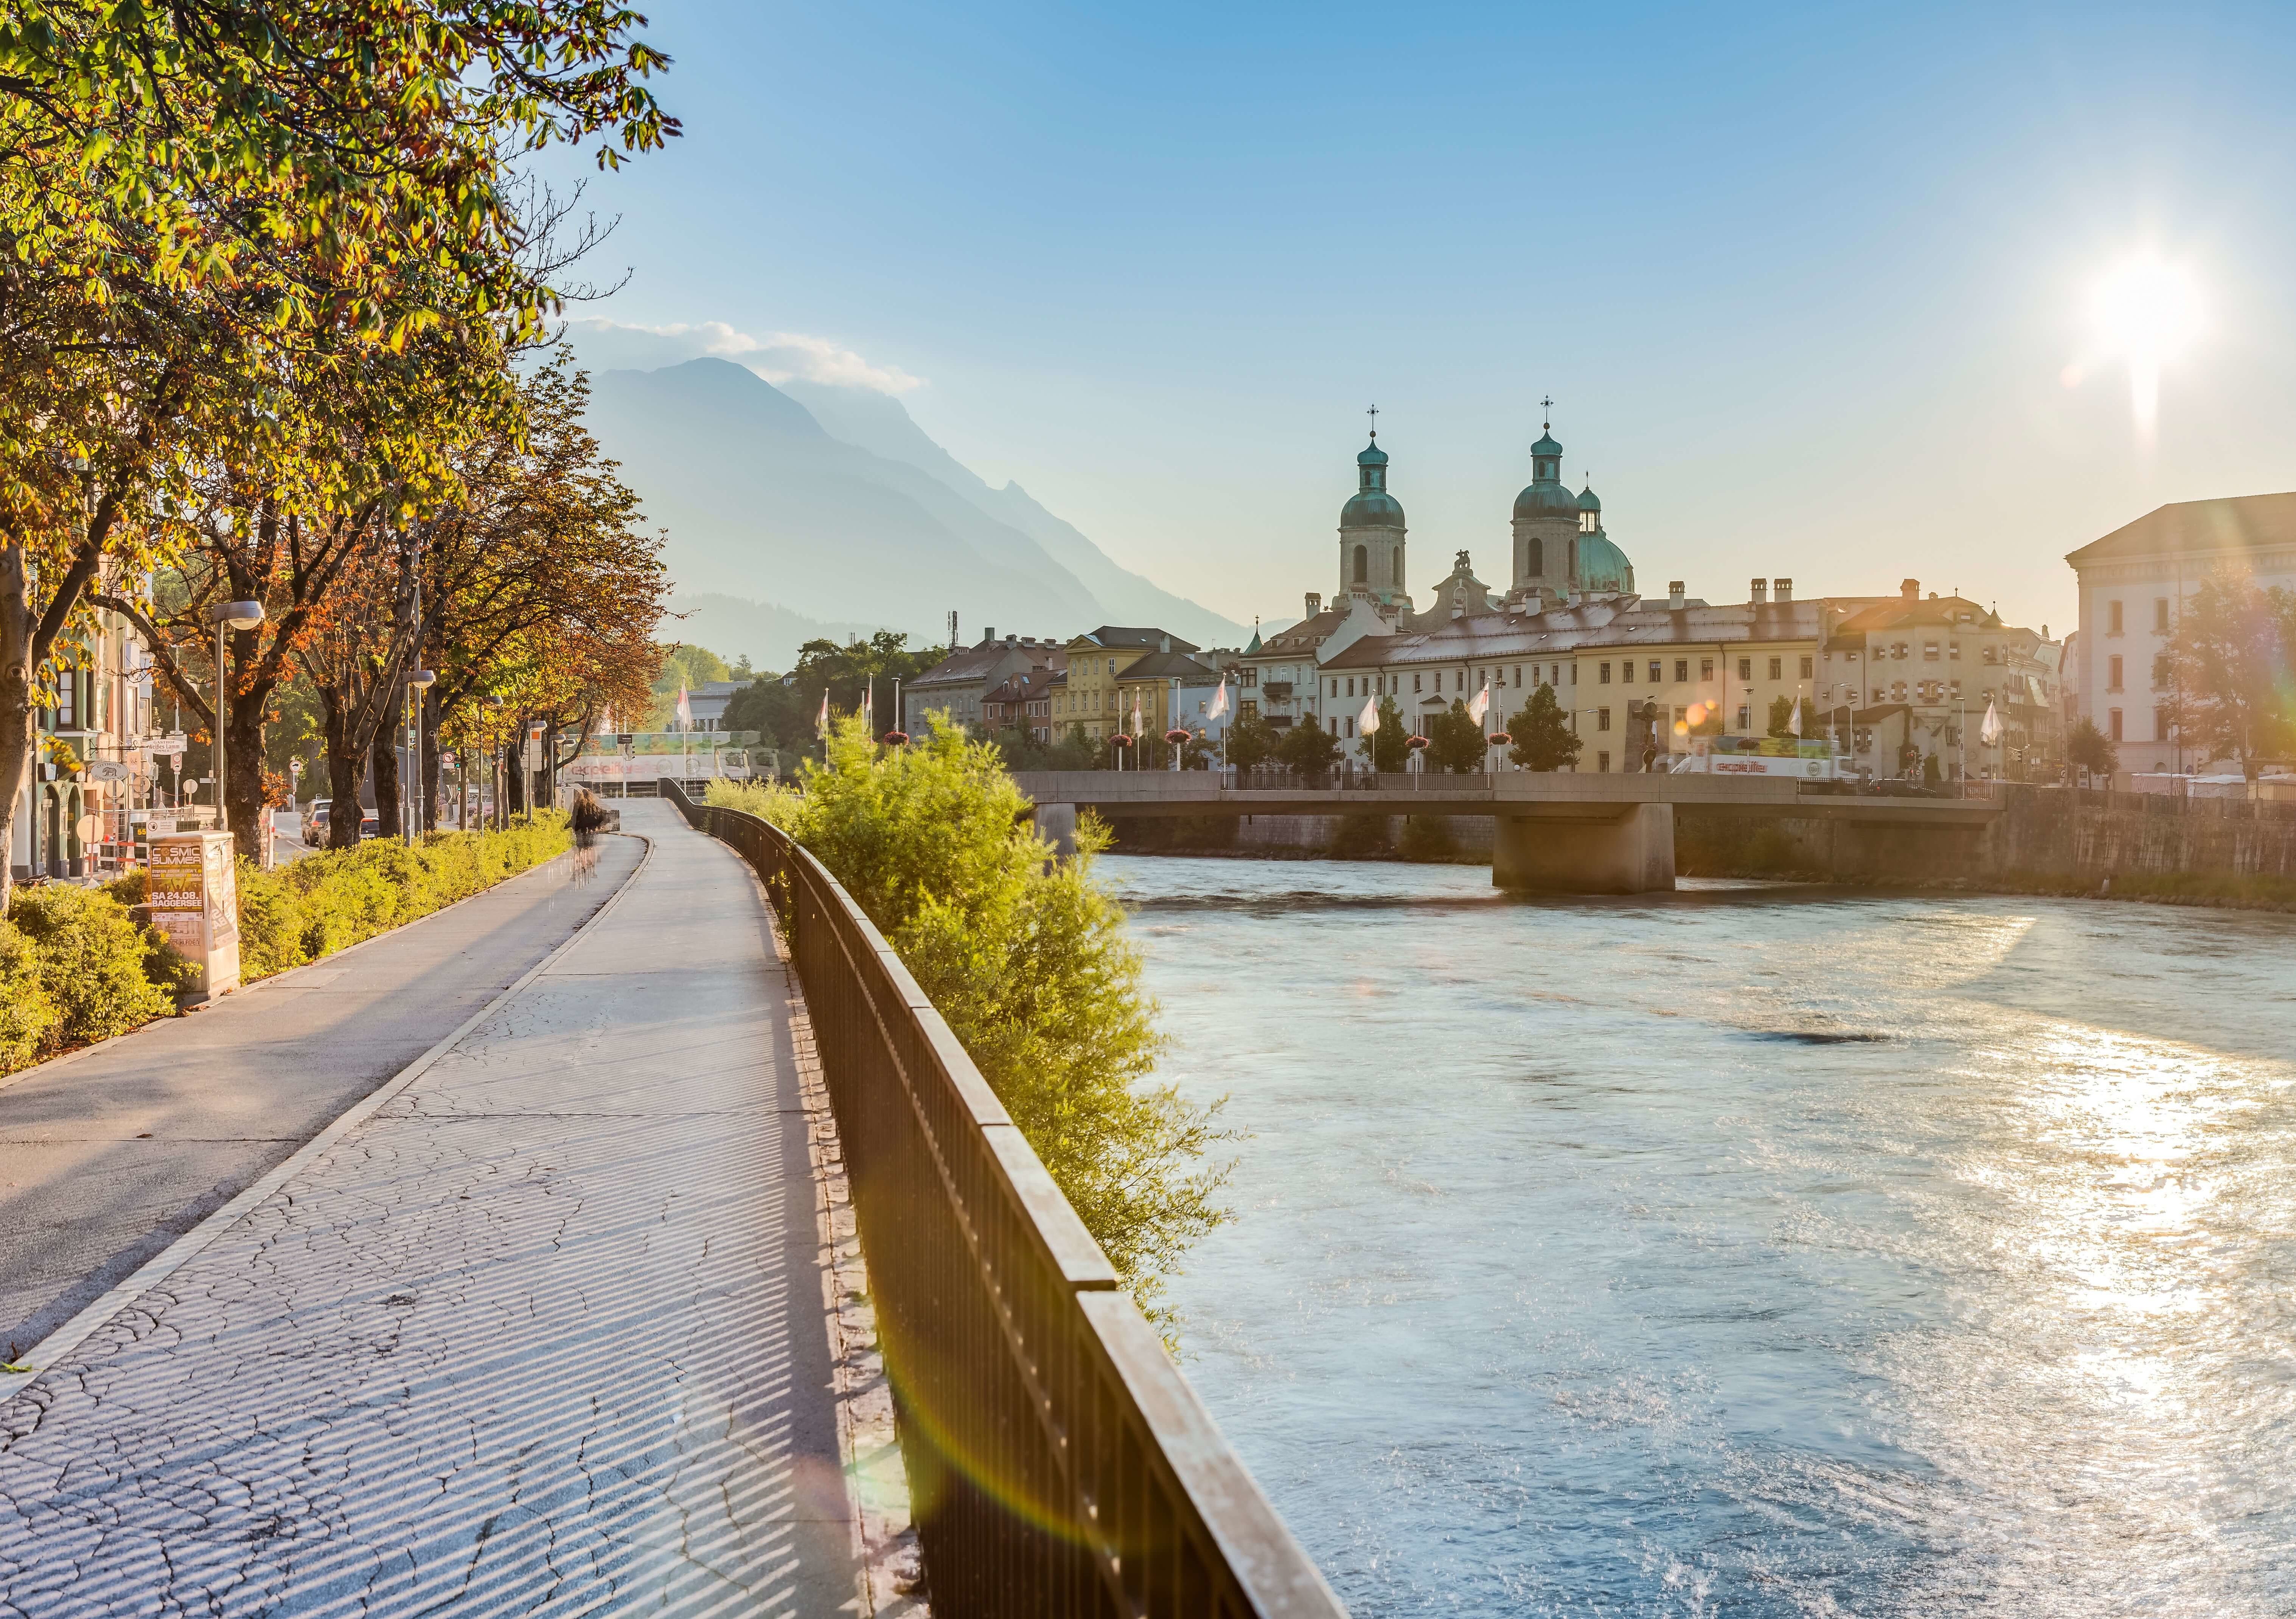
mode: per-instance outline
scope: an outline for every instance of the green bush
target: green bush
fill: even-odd
[[[856,721],[846,721],[829,741],[826,765],[807,768],[802,794],[783,787],[712,782],[709,802],[756,814],[784,830],[823,862],[890,942],[940,1011],[1145,1312],[1170,1333],[1174,1320],[1160,1302],[1164,1278],[1195,1239],[1227,1216],[1214,1200],[1229,1171],[1201,1163],[1209,1149],[1229,1135],[1214,1125],[1216,1108],[1198,1107],[1150,1080],[1161,1043],[1121,909],[1091,878],[1091,858],[1107,846],[1107,829],[1090,816],[1078,824],[1077,858],[1056,864],[1031,827],[1018,821],[1027,803],[989,745],[970,742],[944,726],[926,743],[881,754]]]
[[[61,1016],[41,977],[36,950],[21,930],[0,919],[0,1073],[12,1072],[34,1061]]]
[[[99,889],[50,884],[14,889],[8,919],[28,941],[38,981],[58,1015],[41,1049],[43,1054],[111,1037],[173,1010],[172,984],[156,984],[145,969],[152,939],[117,899]]]
[[[1343,816],[1331,838],[1327,852],[1335,857],[1345,858],[1366,857],[1385,853],[1387,845],[1387,817],[1383,814],[1357,814]]]
[[[1406,819],[1398,849],[1399,855],[1406,861],[1439,862],[1451,860],[1457,852],[1447,818],[1439,816],[1411,816]]]

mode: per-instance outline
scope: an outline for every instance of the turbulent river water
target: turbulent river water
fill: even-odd
[[[1644,900],[1525,902],[1495,895],[1485,868],[1110,856],[1100,869],[1128,903],[1172,1043],[1163,1073],[1192,1097],[1228,1097],[1234,1220],[1201,1242],[1175,1288],[1193,1383],[1357,1619],[1434,1614],[2252,1615],[2296,1614],[2296,918],[2099,902],[1922,896],[1711,883]]]

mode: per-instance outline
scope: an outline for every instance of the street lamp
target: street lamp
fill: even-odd
[[[259,601],[242,601],[225,603],[210,610],[209,617],[217,631],[214,768],[218,830],[229,830],[226,804],[226,732],[228,724],[228,691],[226,673],[226,630],[253,630],[264,621],[265,610]]]
[[[402,794],[405,837],[410,844],[420,835],[424,816],[415,807],[417,801],[414,795],[422,790],[423,783],[421,773],[421,721],[422,692],[436,682],[436,673],[426,668],[417,667],[410,672],[407,681],[413,697],[413,720],[409,734],[412,788]]]

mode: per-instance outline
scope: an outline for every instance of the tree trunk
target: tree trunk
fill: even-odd
[[[401,835],[400,771],[397,750],[394,747],[396,726],[379,727],[373,743],[371,764],[374,789],[379,837],[392,838]]]
[[[31,706],[31,643],[34,629],[26,575],[24,546],[12,542],[0,542],[0,918],[6,916],[13,872],[15,821],[21,812],[33,772],[35,747],[34,715]]]
[[[362,816],[358,796],[364,780],[364,757],[351,745],[347,717],[332,706],[324,707],[331,803],[328,848],[337,850],[355,848],[358,843]]]
[[[227,817],[227,829],[240,835],[236,849],[241,854],[256,855],[254,841],[260,825],[263,788],[266,692],[261,698],[251,694],[234,698],[226,740],[225,768],[228,778],[219,796]]]
[[[524,814],[527,808],[529,780],[524,766],[522,742],[524,727],[521,724],[515,739],[504,751],[504,776],[507,814],[512,816]]]

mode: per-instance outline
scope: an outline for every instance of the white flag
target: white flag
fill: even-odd
[[[1788,722],[1789,733],[1798,738],[1802,735],[1801,707],[1797,694]]]
[[[816,723],[816,735],[825,738],[829,724],[829,698],[828,693],[825,689]]]
[[[1980,732],[1980,740],[1982,744],[1989,747],[1998,742],[2001,737],[2003,729],[1993,701],[1988,699],[1988,707]]]
[[[1467,710],[1470,717],[1480,725],[1489,710],[1491,699],[1491,691],[1488,677],[1477,696],[1470,701]]]
[[[1143,726],[1143,716],[1139,703],[1139,694],[1136,691],[1132,712],[1132,734],[1136,739],[1140,736]]]
[[[1215,721],[1226,717],[1230,711],[1230,701],[1227,680],[1224,675],[1209,709],[1209,719]]]
[[[691,729],[693,719],[688,693],[685,685],[682,682],[676,705],[676,716],[681,730]]]
[[[1365,703],[1357,722],[1357,729],[1361,735],[1369,736],[1374,734],[1382,727],[1375,699],[1368,699]]]

